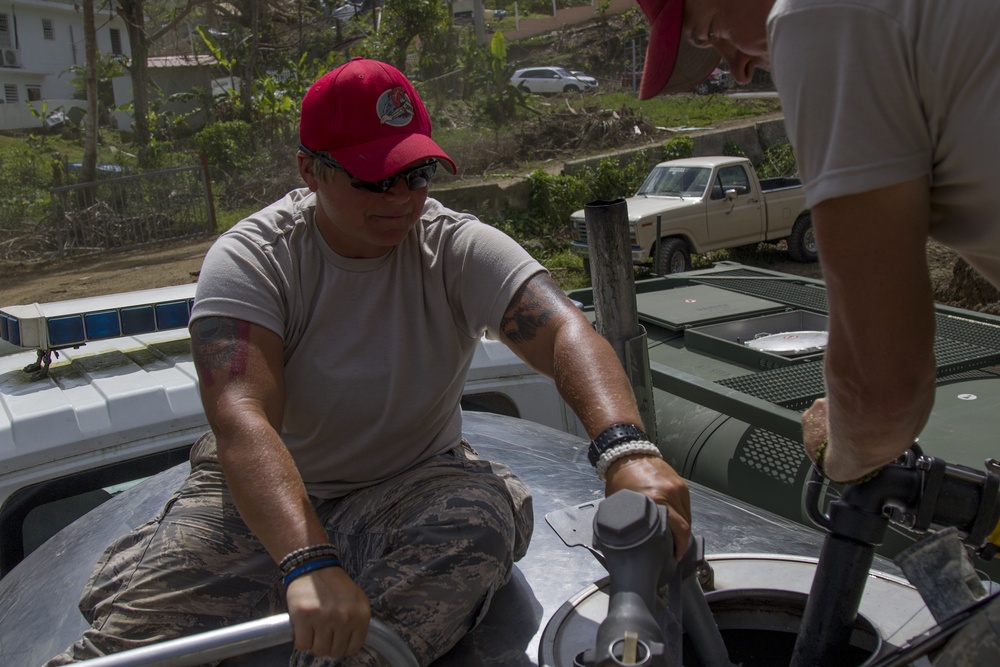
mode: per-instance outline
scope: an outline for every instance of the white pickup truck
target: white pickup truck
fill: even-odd
[[[635,195],[627,199],[628,215],[633,264],[653,263],[654,272],[663,275],[691,270],[691,253],[702,253],[765,242],[787,241],[788,253],[794,261],[815,262],[818,255],[809,211],[805,205],[805,193],[798,178],[782,178],[759,179],[749,159],[736,157],[714,156],[666,161],[655,166]],[[572,237],[571,248],[589,261],[585,212],[581,209],[571,216]]]

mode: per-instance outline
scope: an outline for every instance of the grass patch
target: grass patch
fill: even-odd
[[[581,288],[590,287],[591,282],[584,269],[582,258],[568,250],[564,250],[549,255],[540,259],[541,263],[546,267],[560,286],[565,291]]]
[[[610,108],[614,109],[629,108],[641,114],[643,118],[655,126],[664,127],[683,125],[706,126],[721,122],[753,117],[780,110],[780,104],[777,99],[767,98],[733,98],[727,95],[689,96],[660,96],[649,100],[641,101],[630,92],[614,92],[594,96],[587,104],[587,108],[592,109]]]
[[[221,233],[229,229],[240,221],[261,209],[260,205],[247,205],[249,206],[226,210],[218,209],[216,216],[216,224],[217,232]]]

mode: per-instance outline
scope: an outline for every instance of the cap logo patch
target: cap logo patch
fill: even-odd
[[[413,105],[405,89],[400,85],[384,92],[379,98],[376,104],[377,113],[382,124],[388,124],[399,127],[407,125],[413,118],[414,112]]]

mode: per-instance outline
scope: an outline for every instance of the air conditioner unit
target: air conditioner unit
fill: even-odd
[[[4,49],[2,52],[2,64],[6,67],[22,67],[21,58],[21,54],[19,50],[13,49]]]

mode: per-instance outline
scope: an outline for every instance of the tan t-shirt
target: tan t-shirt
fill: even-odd
[[[259,324],[284,338],[286,397],[282,438],[294,458],[310,494],[332,498],[384,480],[429,457],[452,448],[461,439],[461,394],[475,348],[485,329],[496,335],[502,318],[516,290],[543,268],[509,237],[472,216],[454,212],[428,198],[421,220],[401,244],[380,259],[349,259],[336,255],[324,241],[314,225],[315,195],[301,188],[225,232],[208,252],[199,279],[191,320],[207,316],[227,316]]]
[[[832,197],[860,193],[928,175],[931,183],[931,236],[958,251],[995,284],[1000,284],[1000,189],[995,182],[1000,152],[1000,74],[1000,41],[995,34],[1000,22],[1000,3],[995,0],[777,0],[767,22],[773,73],[810,206]]]

